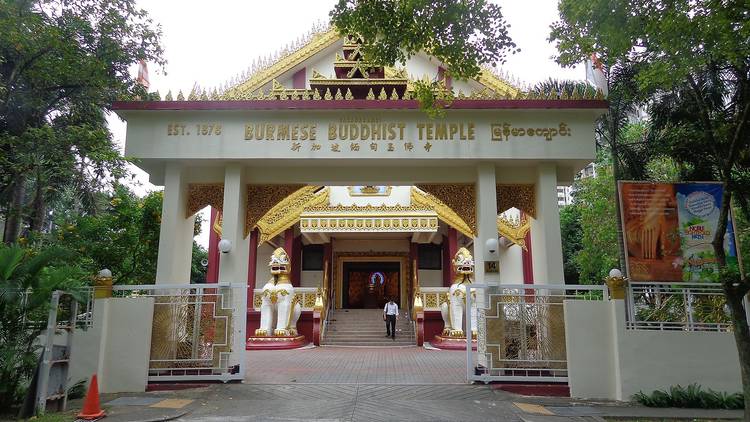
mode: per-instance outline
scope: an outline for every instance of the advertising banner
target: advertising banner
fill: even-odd
[[[677,282],[715,282],[718,268],[716,257],[711,243],[717,228],[724,186],[720,183],[702,182],[670,183],[631,182],[619,182],[620,201],[629,278],[634,281]],[[730,218],[724,245],[727,256],[727,265],[738,266],[738,261],[733,226]]]

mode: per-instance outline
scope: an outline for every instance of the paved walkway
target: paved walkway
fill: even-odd
[[[247,363],[247,376],[245,382],[255,384],[286,384],[290,383],[309,384],[466,384],[465,352],[429,350],[416,347],[392,348],[340,347],[322,346],[310,349],[304,349],[273,351],[248,351],[246,355]]]
[[[588,421],[604,422],[606,418],[657,420],[676,418],[698,418],[708,420],[741,418],[741,411],[685,409],[655,409],[621,403],[557,398],[523,397],[485,386],[465,384],[465,352],[437,351],[413,347],[403,348],[360,348],[322,347],[302,350],[247,352],[248,376],[243,384],[214,384],[208,387],[185,390],[147,393],[103,395],[102,402],[108,413],[107,422],[178,420],[188,422],[301,421],[499,421],[531,422]],[[81,399],[71,402],[71,409],[80,409]]]
[[[332,384],[280,385],[216,384],[209,387],[179,391],[113,395],[104,395],[102,402],[108,413],[106,422],[177,420],[187,422],[296,421],[470,421],[559,422],[563,421],[602,422],[610,418],[633,420],[718,420],[722,419],[739,420],[742,415],[741,411],[686,409],[657,409],[610,402],[598,402],[558,398],[525,397],[491,389],[483,385],[408,385]],[[80,408],[80,399],[70,406]]]

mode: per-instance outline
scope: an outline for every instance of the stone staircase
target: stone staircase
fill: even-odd
[[[341,309],[333,311],[328,324],[322,343],[324,345],[347,346],[368,346],[377,347],[414,346],[415,342],[413,323],[406,318],[406,312],[402,310],[396,323],[396,339],[386,338],[386,327],[382,317],[382,309]]]

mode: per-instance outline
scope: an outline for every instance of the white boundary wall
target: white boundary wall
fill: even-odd
[[[731,333],[696,331],[629,330],[625,328],[625,308],[623,299],[598,302],[566,300],[564,306],[569,382],[572,397],[599,398],[621,400],[630,400],[632,395],[640,391],[650,393],[655,389],[663,390],[677,384],[685,386],[695,382],[705,389],[734,393],[741,391],[740,368],[734,339]]]
[[[70,380],[71,384],[83,379],[88,382],[93,373],[97,373],[100,393],[133,392],[145,392],[148,374],[154,302],[153,298],[144,297],[140,298],[117,298],[95,299],[93,325],[86,330],[77,329],[74,336],[71,357]]]

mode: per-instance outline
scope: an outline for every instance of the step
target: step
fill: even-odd
[[[403,346],[404,345],[411,345],[415,344],[413,339],[399,340],[397,337],[396,340],[391,340],[385,339],[381,340],[359,341],[345,341],[341,340],[333,341],[326,341],[322,344],[330,345],[353,346],[389,345]]]
[[[352,336],[332,335],[329,332],[327,336],[326,334],[326,339],[359,340],[357,339],[361,340],[376,339],[385,338],[385,334],[380,333],[376,334],[360,334]],[[403,337],[414,338],[414,336],[408,334],[396,332],[396,337]]]
[[[360,334],[368,334],[385,333],[390,331],[384,327],[380,327],[376,329],[365,330],[359,329],[344,329],[328,326],[325,332],[335,332],[343,334],[353,334],[351,335]],[[412,332],[415,330],[407,329],[403,329],[396,327],[396,332]]]

